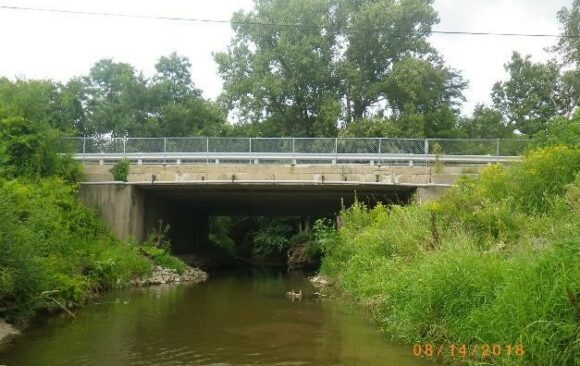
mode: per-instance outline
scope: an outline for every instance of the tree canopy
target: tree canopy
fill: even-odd
[[[290,2],[279,0],[255,0],[255,9],[250,12],[237,12],[233,18],[235,36],[227,51],[214,55],[224,84],[223,105],[242,122],[274,125],[281,135],[295,135],[314,136],[335,134],[339,125],[346,126],[367,117],[421,115],[424,126],[419,130],[419,135],[434,134],[442,128],[453,127],[453,117],[462,98],[461,91],[466,85],[457,72],[448,68],[426,40],[438,19],[430,0],[302,0]],[[274,25],[256,27],[257,23]]]
[[[551,50],[553,58],[547,62],[534,62],[529,56],[514,52],[506,64],[507,79],[496,82],[491,92],[492,104],[477,106],[471,115],[459,115],[464,91],[467,84],[456,70],[449,67],[428,41],[433,26],[439,21],[431,0],[254,0],[254,10],[237,12],[232,19],[234,34],[227,51],[213,54],[223,83],[223,93],[216,102],[205,99],[191,78],[191,60],[175,53],[161,57],[155,66],[154,75],[146,76],[130,64],[106,59],[97,61],[87,75],[81,75],[63,83],[48,80],[0,79],[0,119],[15,118],[27,123],[49,126],[69,135],[84,136],[244,136],[249,137],[306,136],[462,137],[493,138],[514,137],[514,130],[528,136],[547,130],[550,124],[571,119],[580,102],[580,44],[577,37],[562,37]],[[580,34],[580,0],[574,0],[571,6],[557,12],[564,36]]]

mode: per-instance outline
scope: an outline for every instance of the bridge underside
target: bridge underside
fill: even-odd
[[[340,211],[342,204],[349,207],[354,201],[356,196],[359,200],[373,207],[377,202],[390,203],[407,203],[416,188],[411,186],[377,185],[313,184],[248,184],[222,183],[220,184],[135,184],[148,195],[152,195],[171,204],[188,206],[191,211],[199,214],[213,216],[332,216]]]
[[[132,183],[128,184],[114,183],[86,183],[81,185],[79,196],[88,206],[96,208],[114,233],[121,239],[142,241],[156,228],[162,223],[170,226],[169,236],[175,253],[188,253],[201,249],[207,244],[209,227],[207,219],[211,216],[276,216],[331,217],[338,213],[343,205],[349,207],[356,198],[372,207],[378,202],[389,203],[407,203],[418,188],[412,186],[376,184],[306,184],[302,183],[290,184],[248,184],[225,182],[214,184],[207,182],[201,183]]]

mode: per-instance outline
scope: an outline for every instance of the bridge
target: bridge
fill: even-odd
[[[203,245],[207,238],[209,216],[258,215],[301,216],[306,217],[331,216],[354,201],[355,197],[371,206],[377,203],[407,203],[414,197],[422,201],[436,198],[463,174],[476,175],[482,166],[496,162],[507,164],[517,160],[527,145],[527,140],[481,139],[477,140],[455,139],[327,138],[244,138],[190,137],[186,138],[122,138],[104,139],[84,138],[67,140],[75,159],[84,163],[86,180],[81,184],[80,197],[88,206],[96,207],[117,236],[123,239],[143,240],[160,219],[171,226],[170,236],[176,252],[188,252],[196,245]],[[109,171],[112,165],[124,158],[131,164],[127,182],[114,182]]]

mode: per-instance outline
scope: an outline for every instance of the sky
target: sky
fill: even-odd
[[[10,78],[47,79],[65,81],[74,76],[86,75],[96,61],[106,58],[129,63],[148,76],[154,74],[154,66],[159,57],[174,52],[189,58],[192,64],[192,78],[205,97],[214,99],[220,94],[222,86],[212,54],[226,49],[233,35],[229,24],[192,23],[157,20],[65,14],[0,9],[0,75]],[[507,78],[503,65],[509,60],[513,51],[531,55],[534,61],[544,61],[552,57],[544,50],[557,42],[554,38],[497,37],[455,35],[431,35],[430,42],[440,53],[450,67],[460,71],[470,85],[464,94],[467,100],[462,107],[463,114],[469,114],[477,103],[489,103],[491,88],[495,82]],[[555,14],[560,8],[571,6],[572,0],[435,0],[434,5],[441,21],[433,29],[444,30],[484,32],[560,34],[561,30]],[[161,16],[229,20],[236,10],[252,10],[253,0],[13,0],[0,0],[0,5]]]

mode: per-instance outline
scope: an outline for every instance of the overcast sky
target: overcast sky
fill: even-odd
[[[94,16],[74,15],[0,9],[0,76],[50,79],[64,81],[76,75],[85,75],[97,60],[107,58],[130,63],[147,75],[152,75],[157,59],[174,51],[189,58],[193,64],[192,75],[194,81],[207,97],[214,99],[221,92],[221,81],[211,54],[225,49],[233,35],[228,24],[192,23]],[[475,104],[490,102],[489,93],[493,83],[506,77],[503,65],[509,58],[513,49],[532,56],[535,61],[543,61],[551,57],[543,49],[556,43],[556,39],[540,38],[433,35],[430,40],[451,67],[459,70],[470,84],[465,93],[467,100],[463,108],[464,113],[469,113]],[[570,7],[572,0],[434,0],[441,21],[434,29],[445,30],[559,34],[561,30],[556,18],[556,12],[564,6]],[[109,12],[229,20],[233,12],[240,9],[250,10],[253,0],[0,0],[0,5],[6,5],[101,12]]]

